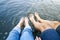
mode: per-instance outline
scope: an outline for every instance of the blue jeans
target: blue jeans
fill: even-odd
[[[21,27],[20,29],[17,25],[10,33],[7,39],[5,40],[34,40],[31,27],[29,26],[25,26],[24,30],[22,31],[22,35],[21,32]],[[44,40],[60,40],[60,38],[57,32],[53,29],[47,29],[49,30],[45,30],[45,31],[41,33],[41,39]],[[21,36],[18,35],[20,35],[21,33]]]
[[[56,31],[57,30],[51,29],[47,29],[49,30],[45,30],[45,31],[40,34],[42,35],[40,35],[42,40],[60,40],[60,37]]]
[[[21,27],[20,29],[17,25],[10,33],[7,39],[5,40],[34,40],[31,27],[29,26],[25,26],[24,31],[23,29],[22,34],[23,35],[19,36],[21,32]]]

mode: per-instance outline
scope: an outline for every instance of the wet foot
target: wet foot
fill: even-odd
[[[22,17],[17,25],[17,26],[21,27],[22,26],[24,22],[24,18]]]
[[[25,17],[25,26],[28,26],[30,24],[28,23],[29,21],[28,17]]]
[[[31,21],[35,28],[35,29],[40,30],[40,25],[39,24],[41,23],[36,22],[34,18],[34,16],[35,15],[31,14],[29,16],[30,21]]]
[[[57,26],[60,25],[60,23],[58,21],[54,21],[44,20],[40,18],[37,12],[35,12],[35,16],[38,22],[40,22],[48,24],[54,29],[56,29]]]
[[[34,16],[35,15],[31,14],[29,16],[30,21],[33,23],[35,22]]]
[[[40,18],[37,12],[34,13],[36,14],[34,14],[38,22],[43,22],[43,19]]]

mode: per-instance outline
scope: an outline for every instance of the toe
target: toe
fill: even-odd
[[[29,18],[31,22],[35,22],[34,15],[32,14],[30,14]]]
[[[41,22],[39,23],[43,22],[43,19],[40,18],[37,12],[35,12],[35,16],[38,22]]]
[[[38,13],[36,11],[34,15],[35,15],[35,16],[40,18]]]

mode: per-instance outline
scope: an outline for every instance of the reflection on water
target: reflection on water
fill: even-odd
[[[28,16],[28,15],[30,12],[33,13],[36,11],[40,14],[41,18],[51,20],[55,20],[60,21],[60,1],[58,0],[0,0],[0,40],[5,40],[6,38],[6,37],[13,27],[18,23],[19,19],[23,16]]]

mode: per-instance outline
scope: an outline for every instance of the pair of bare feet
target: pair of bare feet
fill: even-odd
[[[26,27],[27,26],[29,25],[28,21],[29,21],[27,17],[23,18],[25,17],[22,17],[17,25],[18,27],[22,28],[23,23]]]
[[[24,22],[25,26],[28,26],[29,25],[28,21],[29,21],[30,18],[30,20],[36,29],[42,32],[48,29],[53,29],[51,28],[56,29],[59,24],[60,26],[60,22],[56,21],[54,21],[44,20],[40,18],[37,12],[34,13],[36,14],[33,15],[32,13],[31,15],[30,13],[29,18],[28,20],[28,17],[22,18],[21,19],[19,23],[17,24],[21,27],[23,24]],[[37,22],[34,18],[34,16],[35,15],[35,16],[37,20]]]
[[[57,25],[60,25],[60,22],[56,21],[53,21],[45,20],[39,17],[38,13],[36,11],[34,15],[33,14],[29,14],[32,16],[30,16],[30,20],[33,24],[36,29],[41,31],[42,32],[48,29],[55,29],[59,26]],[[35,14],[35,16],[37,20],[38,21],[35,21],[34,16]]]

